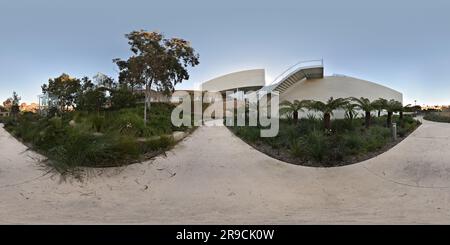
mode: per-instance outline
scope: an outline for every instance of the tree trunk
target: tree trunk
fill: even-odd
[[[368,128],[370,127],[371,114],[370,111],[366,111],[365,114],[365,127]]]
[[[399,114],[400,121],[401,120],[403,119],[403,111],[400,111]]]
[[[259,127],[259,122],[260,118],[259,120],[260,116],[259,105],[259,99],[257,99],[256,107],[257,109],[257,118],[256,122],[257,120],[256,126]]]
[[[298,111],[294,111],[293,114],[293,119],[295,123],[298,123]]]
[[[378,117],[382,116],[381,115],[381,110],[378,110]]]
[[[144,110],[144,124],[146,127],[147,123],[147,112],[150,108],[150,103],[149,99],[150,101],[149,95],[150,87],[149,83],[146,83],[145,91],[145,95]]]
[[[144,106],[144,125],[147,125],[147,93],[145,93]]]
[[[387,117],[387,127],[390,128],[392,123],[392,116],[393,112],[388,112]]]
[[[331,114],[329,113],[325,113],[324,116],[324,125],[325,129],[330,130],[331,128]]]

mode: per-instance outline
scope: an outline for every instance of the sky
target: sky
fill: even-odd
[[[155,1],[74,0],[70,1],[52,0],[0,0],[0,101],[4,101],[14,90],[22,97],[22,102],[36,102],[42,84],[64,72],[76,77],[93,76],[99,72],[118,78],[118,71],[112,59],[129,57],[131,53],[124,35],[134,30],[160,31],[167,37],[180,37],[190,41],[195,50],[200,54],[200,65],[190,69],[190,79],[177,86],[178,89],[191,89],[200,83],[224,74],[245,69],[265,68],[267,84],[290,66],[302,60],[324,59],[325,75],[342,74],[379,83],[402,92],[405,104],[443,104],[450,104],[450,1],[401,1],[382,0],[372,1],[350,0],[336,1],[276,1],[238,0],[216,1],[207,0],[177,1],[173,0]]]

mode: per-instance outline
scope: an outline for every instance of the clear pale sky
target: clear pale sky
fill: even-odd
[[[0,0],[0,102],[11,96],[13,90],[17,91],[25,103],[36,101],[42,84],[64,72],[77,77],[94,75],[101,72],[117,78],[117,69],[112,62],[112,58],[126,58],[131,54],[124,33],[141,29],[162,31],[167,37],[180,37],[189,40],[200,55],[200,65],[190,70],[191,78],[177,88],[193,88],[196,84],[226,73],[251,68],[265,68],[268,82],[297,61],[323,58],[325,63],[325,73],[330,75],[336,73],[373,81],[400,91],[404,94],[404,103],[433,104],[450,104],[450,1],[394,1],[390,0],[358,1],[245,1],[241,0],[213,1],[140,1],[74,0],[70,1],[50,0]]]

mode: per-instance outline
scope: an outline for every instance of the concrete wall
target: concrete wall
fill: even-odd
[[[253,70],[248,70],[236,72],[224,75],[205,82],[201,86],[201,90],[213,92],[232,90],[237,88],[256,87],[260,87],[265,86],[265,69],[255,69]]]
[[[326,101],[331,97],[336,98],[359,97],[357,98],[364,97],[369,99],[372,101],[379,98],[383,98],[388,100],[392,99],[403,102],[402,94],[397,91],[381,85],[371,82],[351,77],[343,76],[328,76],[320,79],[303,80],[295,84],[280,95],[280,102],[284,100],[290,100],[288,101],[309,99],[314,100]],[[334,113],[334,118],[344,118],[345,112],[341,110]],[[300,113],[300,116],[306,116],[309,112]],[[375,110],[372,114],[376,114]]]

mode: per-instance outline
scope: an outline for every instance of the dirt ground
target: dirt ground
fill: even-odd
[[[38,163],[39,156],[29,150],[0,127],[0,223],[5,224],[183,224],[337,224],[374,224],[425,223],[450,224],[450,124],[424,121],[422,125],[408,137],[390,150],[376,157],[357,164],[333,168],[316,168],[297,166],[279,161],[257,151],[236,137],[224,127],[201,127],[181,142],[165,156],[160,156],[154,160],[119,168],[89,170],[83,182],[70,178],[63,181],[58,174],[46,172]]]

